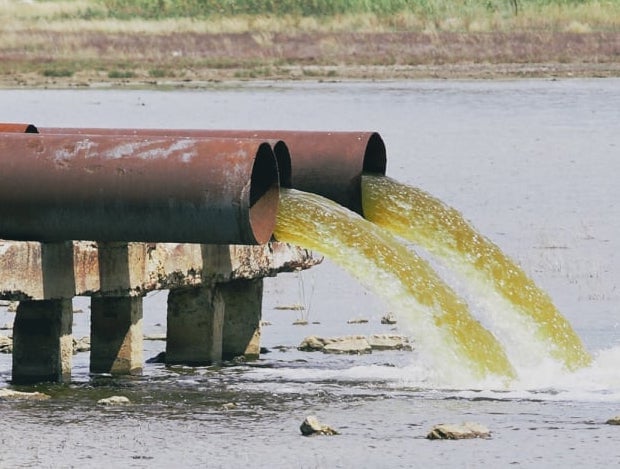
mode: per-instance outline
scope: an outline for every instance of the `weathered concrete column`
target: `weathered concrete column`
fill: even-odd
[[[263,280],[259,279],[242,279],[195,288],[169,291],[168,303],[166,364],[204,365],[240,356],[252,359],[258,358],[260,350],[260,327]]]
[[[166,364],[184,364],[198,366],[220,362],[222,358],[222,342],[224,319],[224,304],[223,299],[215,286],[203,286],[188,289],[170,290],[168,297]]]
[[[250,359],[258,359],[260,352],[260,327],[263,291],[263,279],[241,279],[216,285],[217,289],[222,298],[224,306],[224,325],[222,347],[222,358],[226,360],[241,356]]]
[[[73,309],[71,299],[20,301],[17,310],[13,331],[13,352],[12,383],[17,384],[26,384],[47,381],[54,382],[70,381],[73,349],[72,330]]]
[[[137,243],[99,243],[98,259],[102,296],[91,297],[91,344],[90,369],[91,373],[140,374],[143,367],[143,342],[142,321],[143,315],[142,296],[133,289],[136,280],[144,276],[146,245]]]
[[[41,276],[40,283],[42,287],[40,294],[41,299],[20,301],[16,314],[13,331],[13,352],[12,381],[16,384],[23,384],[48,381],[55,382],[70,381],[73,349],[72,328],[73,315],[72,300],[74,292],[73,242],[60,242],[41,244]]]
[[[142,320],[143,316],[142,297],[91,297],[91,343],[90,372],[95,373],[132,374],[141,374],[143,365],[143,343]]]

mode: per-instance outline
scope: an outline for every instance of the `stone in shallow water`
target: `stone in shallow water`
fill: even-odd
[[[112,397],[100,399],[96,404],[109,406],[120,405],[126,405],[131,404],[131,402],[127,397],[123,396],[110,396]]]
[[[300,431],[304,436],[321,435],[338,435],[339,433],[335,430],[329,426],[321,423],[318,420],[315,416],[308,416],[302,423],[300,427]]]
[[[12,338],[2,335],[0,335],[0,353],[12,353],[13,343]]]
[[[381,324],[393,325],[397,323],[397,321],[396,316],[392,313],[390,312],[381,318]]]
[[[453,440],[479,438],[490,438],[490,431],[483,425],[471,422],[467,422],[460,425],[456,424],[441,424],[434,426],[427,436],[428,439],[448,439]]]
[[[309,336],[304,339],[298,347],[299,351],[323,351],[324,353],[345,354],[361,354],[370,353],[374,350],[402,350],[411,351],[413,347],[406,336],[386,334],[376,334],[368,337],[360,335],[335,337],[331,338],[324,338],[316,336]]]
[[[0,389],[0,400],[18,399],[27,400],[43,400],[50,399],[49,395],[39,392],[23,392],[7,389]]]
[[[79,339],[73,338],[73,352],[74,354],[82,352],[86,352],[90,351],[91,347],[90,337],[86,336]]]
[[[620,425],[620,415],[613,417],[606,422],[607,424],[612,425]]]
[[[365,324],[369,322],[368,319],[362,318],[355,318],[347,321],[347,324]]]
[[[325,345],[325,341],[321,338],[316,336],[307,336],[301,343],[298,347],[298,350],[303,351],[317,351],[322,350]]]
[[[346,337],[338,338],[328,341],[322,350],[324,353],[339,354],[367,354],[372,352],[372,349],[367,339],[363,336],[348,336]]]
[[[407,337],[405,336],[386,334],[375,334],[368,337],[368,342],[373,350],[404,350],[411,351],[412,347]]]

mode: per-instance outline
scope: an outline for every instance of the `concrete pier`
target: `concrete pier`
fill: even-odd
[[[225,306],[222,355],[223,359],[231,359],[237,357],[243,357],[247,359],[255,359],[259,357],[260,349],[260,327],[263,290],[263,279],[245,279],[219,284],[219,292],[222,298],[222,302]]]
[[[143,363],[143,336],[142,329],[143,309],[141,292],[135,292],[132,286],[144,275],[147,246],[141,243],[98,243],[99,276],[102,293],[91,298],[91,346],[90,369],[91,373],[134,374],[141,374]]]
[[[71,368],[73,349],[73,344],[71,331],[73,318],[72,303],[70,299],[51,300],[21,301],[17,309],[13,332],[13,357],[12,380],[13,384],[28,384],[47,381],[58,382],[69,381],[71,377]]]
[[[238,357],[249,359],[258,359],[260,348],[260,327],[263,278],[235,280],[197,288],[173,290],[169,293],[168,302],[166,364],[181,364],[206,365]]]
[[[169,291],[168,300],[166,359],[166,364],[172,364],[205,365],[221,361],[222,355],[223,330],[225,307],[216,287],[203,287],[198,288]]]
[[[47,243],[39,245],[40,267],[29,272],[35,276],[40,288],[40,297],[19,302],[13,327],[13,356],[12,381],[16,384],[24,384],[45,381],[61,382],[70,380],[73,348],[72,331],[73,316],[72,299],[74,293],[73,242],[61,242],[57,243]],[[32,266],[32,259],[27,256],[28,262],[25,267]]]
[[[143,368],[142,326],[144,294],[157,290],[169,290],[167,328],[166,363],[173,364],[204,365],[239,356],[257,358],[260,350],[260,327],[263,278],[285,272],[307,269],[321,262],[308,251],[277,242],[259,246],[239,246],[175,244],[67,242],[47,244],[0,241],[0,299],[20,301],[15,318],[13,333],[14,345],[12,379],[14,383],[61,382],[71,378],[73,296],[91,296],[91,373],[139,374]]]

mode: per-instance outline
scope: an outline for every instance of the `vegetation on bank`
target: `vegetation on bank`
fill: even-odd
[[[620,30],[620,0],[149,0],[0,0],[0,83],[23,86],[40,83],[71,83],[85,86],[100,81],[158,83],[167,81],[188,82],[235,79],[269,78],[282,79],[351,77],[360,78],[391,78],[412,72],[385,71],[384,67],[429,67],[459,64],[585,64],[582,75],[617,76],[620,72],[615,47]],[[510,73],[547,73],[543,72],[518,70]],[[425,76],[436,76],[437,71],[428,69]],[[453,68],[450,73],[462,76],[463,72]]]
[[[26,2],[14,0],[0,0],[0,19],[33,23],[44,21],[51,28],[68,25],[72,28],[118,31],[137,24],[146,32],[156,33],[160,30],[192,31],[200,27],[202,31],[212,32],[281,31],[359,31],[370,32],[393,31],[433,31],[478,32],[526,30],[568,30],[578,32],[601,31],[617,31],[620,26],[620,0],[305,0],[34,0]]]

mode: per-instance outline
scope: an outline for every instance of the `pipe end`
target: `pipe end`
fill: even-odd
[[[250,198],[249,221],[255,243],[262,244],[267,243],[271,238],[275,227],[277,214],[279,203],[279,184],[278,165],[274,152],[268,143],[263,143],[259,146],[253,165],[250,184]]]
[[[368,173],[378,173],[382,175],[386,175],[386,170],[387,160],[385,144],[381,136],[377,132],[373,132],[368,139],[364,155],[363,168],[363,172]]]

